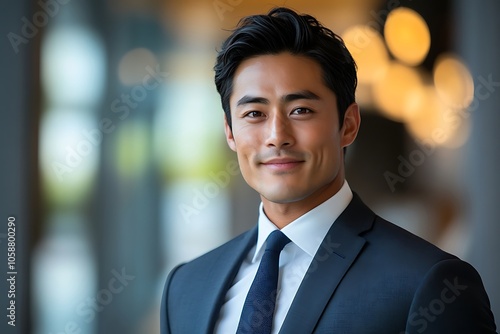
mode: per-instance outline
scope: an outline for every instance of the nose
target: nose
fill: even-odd
[[[292,146],[295,142],[292,129],[292,126],[290,122],[290,119],[280,112],[277,112],[272,115],[268,121],[268,127],[266,136],[266,146],[270,147],[274,147],[280,149],[285,146],[286,147]]]

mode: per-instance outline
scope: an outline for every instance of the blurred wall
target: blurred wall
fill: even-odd
[[[465,148],[465,156],[466,172],[463,181],[467,186],[469,203],[468,220],[472,227],[470,241],[466,258],[472,263],[481,274],[486,288],[490,297],[498,328],[500,320],[500,287],[498,283],[500,278],[500,244],[498,240],[500,233],[500,207],[498,203],[500,196],[500,178],[498,173],[500,164],[500,135],[498,129],[500,125],[500,45],[500,21],[495,17],[496,13],[500,13],[500,3],[494,0],[484,1],[477,3],[463,0],[458,2],[455,13],[456,13],[454,41],[465,59],[470,65],[471,70],[474,75],[477,101],[470,109],[470,116],[472,124],[471,137]]]
[[[19,38],[11,33],[19,34],[23,22],[19,19],[31,13],[32,2],[20,0],[13,3],[3,1],[0,5],[0,29],[2,37],[0,44],[0,99],[2,103],[0,110],[0,257],[0,268],[2,275],[0,282],[0,306],[2,310],[1,333],[28,333],[30,329],[30,310],[31,296],[29,287],[31,281],[30,256],[33,245],[37,238],[40,212],[38,186],[39,181],[37,163],[38,156],[39,96],[38,92],[39,68],[38,52],[39,48],[40,31],[36,30],[29,31],[29,38]],[[8,263],[8,242],[15,242],[15,264]],[[15,301],[15,319],[6,317],[12,312],[6,309]],[[5,279],[15,277],[14,290],[11,284]],[[8,229],[8,221],[13,221],[15,231]],[[7,321],[15,320],[15,327],[8,325]]]

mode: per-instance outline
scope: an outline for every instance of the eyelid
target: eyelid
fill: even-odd
[[[256,118],[263,115],[263,112],[256,110],[252,110],[245,112],[242,116],[243,118],[248,117],[252,118]],[[258,113],[258,116],[251,116],[249,115],[253,113]]]
[[[305,113],[311,113],[314,111],[310,108],[306,107],[295,107],[297,108],[293,108],[291,114],[292,112],[292,114],[296,112],[294,111],[300,110],[300,109],[308,111]]]

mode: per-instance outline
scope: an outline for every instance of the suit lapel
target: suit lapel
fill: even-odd
[[[360,234],[371,228],[375,216],[373,212],[363,204],[356,194],[348,206],[331,227],[315,256],[302,282],[279,333],[312,333],[328,302],[344,276],[362,249],[366,241]],[[304,308],[307,308],[307,316],[304,316]]]
[[[214,306],[209,309],[200,310],[201,314],[206,314],[201,328],[206,328],[205,333],[213,333],[215,325],[218,319],[220,310],[223,304],[225,296],[239,270],[242,262],[252,247],[256,244],[257,236],[257,228],[256,226],[233,241],[234,245],[222,254],[213,265],[211,272],[213,274],[206,278],[212,282],[206,286],[213,287],[212,291],[207,291],[207,295],[208,303],[203,304]]]

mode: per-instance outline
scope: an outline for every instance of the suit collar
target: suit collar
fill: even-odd
[[[257,238],[257,225],[255,227],[231,241],[234,245],[234,248],[230,248],[231,251],[223,252],[215,263],[211,271],[214,275],[206,278],[212,280],[212,284],[206,285],[213,287],[213,293],[208,293],[209,302],[205,305],[213,305],[210,311],[204,310],[199,311],[205,313],[204,322],[200,327],[206,329],[206,333],[213,333],[216,323],[218,319],[220,310],[224,302],[225,296],[239,270],[242,262],[250,250],[255,245]]]
[[[366,241],[361,234],[371,228],[375,215],[369,208],[365,206],[355,193],[352,201],[331,227],[315,256],[302,282],[279,333],[312,333],[329,300],[344,276],[362,249]],[[308,307],[308,317],[303,317],[304,305]]]

